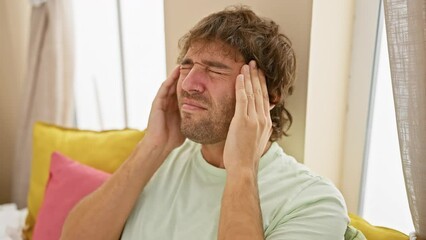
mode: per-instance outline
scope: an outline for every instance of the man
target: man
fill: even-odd
[[[275,141],[285,134],[284,128],[291,123],[291,116],[285,107],[286,97],[291,94],[295,71],[295,56],[289,40],[278,31],[278,26],[272,21],[258,17],[250,10],[244,7],[234,7],[211,15],[200,21],[180,42],[181,52],[178,66],[161,86],[153,103],[145,136],[128,159],[100,188],[80,202],[69,215],[64,226],[62,239],[162,239],[342,239],[348,222],[344,201],[340,193],[331,183],[312,173],[283,152]]]

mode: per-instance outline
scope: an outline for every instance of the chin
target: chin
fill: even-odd
[[[204,131],[203,129],[197,130],[193,130],[192,128],[189,132],[188,129],[181,129],[182,134],[188,139],[194,142],[201,144],[215,144],[226,140],[226,134],[218,134],[217,132],[213,133],[210,133],[213,131]]]

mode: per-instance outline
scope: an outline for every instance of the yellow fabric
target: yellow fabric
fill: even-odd
[[[408,240],[410,237],[396,230],[384,227],[380,227],[371,225],[367,221],[360,217],[354,214],[349,213],[349,216],[351,220],[351,225],[362,232],[368,240]]]
[[[24,231],[24,235],[26,239],[31,239],[36,218],[40,207],[44,197],[45,187],[48,179],[51,155],[53,151],[58,151],[74,160],[98,169],[111,173],[115,171],[123,161],[127,159],[136,145],[144,136],[144,132],[130,129],[103,131],[99,132],[93,131],[64,128],[52,125],[41,123],[35,123],[33,131],[33,147],[30,183],[28,195],[28,214],[26,220],[26,225]]]

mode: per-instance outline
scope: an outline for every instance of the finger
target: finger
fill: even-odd
[[[247,109],[246,109],[248,116],[254,116],[255,112],[256,114],[254,99],[253,91],[252,82],[250,74],[249,66],[248,65],[244,65],[242,68],[242,70],[244,77],[245,93],[247,96]]]
[[[158,90],[156,95],[152,103],[152,109],[161,108],[165,109],[167,106],[167,100],[172,96],[176,94],[176,89],[177,79],[179,78],[180,70],[179,66],[176,66],[172,72],[164,82],[163,82]]]
[[[235,87],[236,91],[236,101],[235,114],[239,114],[242,116],[246,116],[247,112],[247,96],[245,90],[245,84],[244,76],[243,74],[239,74],[236,79],[236,83]]]
[[[179,78],[180,70],[179,64],[178,66],[176,66],[172,72],[168,77],[162,84],[158,91],[157,96],[158,97],[166,97],[171,94],[173,94],[176,90],[177,79]]]
[[[262,70],[259,70],[259,78],[262,91],[263,105],[263,109],[267,117],[270,118],[270,111],[275,105],[271,106],[273,107],[270,106],[269,97],[266,81],[266,78]]]
[[[262,114],[263,117],[264,110],[263,95],[261,86],[259,73],[258,69],[254,60],[251,60],[249,64],[250,68],[250,72],[252,83],[253,90],[252,88],[252,90],[254,94],[254,99],[255,107],[257,114]]]

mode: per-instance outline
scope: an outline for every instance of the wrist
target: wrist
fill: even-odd
[[[155,164],[162,163],[169,154],[171,151],[167,150],[164,146],[164,145],[157,144],[153,141],[152,140],[151,142],[149,138],[144,137],[137,145],[134,154],[136,159],[143,159],[144,162],[148,164],[152,163]]]
[[[254,159],[252,159],[241,161],[235,161],[235,159],[230,160],[232,161],[226,160],[224,158],[224,162],[227,162],[226,166],[225,170],[226,170],[228,174],[238,174],[236,173],[243,174],[253,174],[257,175],[258,169],[258,165],[259,161]]]
[[[234,182],[237,182],[241,180],[243,182],[250,181],[248,182],[255,181],[256,183],[257,179],[258,167],[240,167],[238,168],[234,167],[232,168],[226,169],[227,173],[227,180],[229,179]]]

